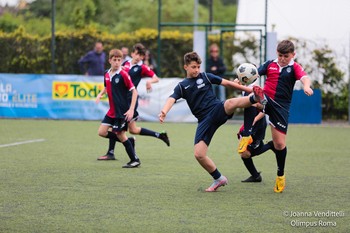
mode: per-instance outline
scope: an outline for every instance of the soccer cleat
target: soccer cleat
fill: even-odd
[[[238,153],[242,153],[247,150],[247,147],[253,142],[253,138],[249,135],[250,136],[245,136],[241,137],[240,141],[239,142],[238,149]]]
[[[210,187],[209,187],[204,191],[209,192],[215,192],[219,187],[224,186],[228,184],[228,180],[225,176],[221,176],[219,179],[215,180],[214,181]]]
[[[283,192],[283,191],[285,188],[285,184],[286,182],[284,174],[283,176],[277,176],[276,181],[276,183],[274,187],[274,192],[279,193]]]
[[[246,183],[247,182],[261,182],[262,180],[262,176],[261,178],[260,171],[258,177],[256,177],[250,176],[250,177],[246,179],[241,181],[242,182]]]
[[[263,105],[266,105],[267,104],[267,100],[264,95],[263,89],[261,87],[257,86],[253,86],[253,91],[255,98],[255,100]]]
[[[139,166],[140,166],[141,163],[140,160],[134,160],[136,161],[131,161],[126,164],[123,166],[121,167],[124,168],[135,168]]]
[[[112,160],[116,160],[114,156],[115,155],[111,155],[105,154],[107,155],[101,156],[98,158],[97,159],[97,160],[102,161]]]
[[[166,146],[170,146],[170,142],[168,136],[166,132],[161,132],[159,135],[159,139],[161,139],[163,141],[168,145]]]

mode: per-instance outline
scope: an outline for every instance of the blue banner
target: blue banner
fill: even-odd
[[[95,102],[96,97],[99,92],[104,89],[103,81],[103,77],[95,77],[79,75],[47,75],[25,74],[0,74],[0,117],[7,118],[36,118],[59,119],[90,120],[102,120],[109,108],[107,94],[97,105]],[[139,101],[138,111],[140,116],[140,120],[151,121],[158,121],[158,115],[168,96],[172,93],[173,89],[181,79],[176,78],[163,79],[158,83],[152,85],[152,92],[146,92],[146,79],[142,79],[138,87]],[[167,122],[195,122],[196,120],[191,113],[185,101],[178,101],[167,117]]]
[[[293,97],[290,109],[289,123],[299,123],[316,124],[320,124],[322,121],[322,92],[318,89],[313,89],[314,93],[311,97],[306,95],[303,90],[293,90]]]
[[[39,118],[62,119],[97,120],[101,120],[108,109],[108,103],[106,99],[96,106],[95,99],[98,93],[104,88],[103,83],[103,77],[90,77],[79,75],[46,75],[24,74],[0,74],[0,117],[13,118]]]

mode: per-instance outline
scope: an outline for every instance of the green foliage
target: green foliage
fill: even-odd
[[[207,152],[221,171],[229,180],[229,185],[221,188],[215,193],[206,193],[202,191],[212,183],[212,177],[202,169],[193,156],[193,140],[196,124],[165,124],[138,122],[140,126],[158,131],[166,129],[171,139],[171,147],[167,147],[163,142],[151,137],[137,137],[136,150],[142,162],[141,168],[126,170],[120,167],[129,161],[123,146],[118,142],[115,150],[117,161],[100,162],[95,159],[107,150],[108,140],[98,137],[97,131],[100,121],[72,121],[18,120],[0,119],[0,136],[0,145],[36,139],[45,139],[45,141],[6,147],[0,147],[0,175],[1,179],[0,200],[0,232],[148,232],[257,232],[261,233],[280,232],[349,232],[349,178],[350,174],[348,153],[350,149],[350,144],[338,139],[347,138],[349,134],[349,126],[324,125],[320,126],[290,125],[288,133],[288,157],[286,167],[287,187],[282,194],[273,193],[273,188],[276,172],[276,161],[271,150],[253,159],[259,171],[263,171],[263,182],[254,184],[240,183],[250,175],[234,150],[238,142],[233,136],[233,132],[237,132],[241,124],[226,124],[218,129]],[[345,217],[287,217],[283,215],[284,211],[306,212],[323,211],[345,212]],[[336,222],[336,227],[313,227],[306,230],[302,227],[291,227],[291,221],[307,222],[320,220]],[[266,138],[271,139],[270,131],[267,130]]]
[[[11,13],[4,13],[0,18],[0,29],[4,32],[12,32],[17,29],[20,21],[15,17],[10,14]]]
[[[322,75],[322,83],[314,82],[315,86],[322,90],[322,95],[323,109],[322,113],[324,118],[331,119],[346,119],[348,112],[347,110],[348,106],[348,84],[344,81],[344,77],[345,73],[340,70],[337,65],[331,49],[325,48],[317,49],[313,51],[313,57],[317,65],[319,73]]]

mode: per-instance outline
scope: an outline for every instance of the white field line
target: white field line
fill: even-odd
[[[32,143],[45,141],[45,139],[33,139],[35,140],[30,140],[19,142],[7,144],[0,145],[0,148],[5,147],[15,146],[19,145],[24,144]]]

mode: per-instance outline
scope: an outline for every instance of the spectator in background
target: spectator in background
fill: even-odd
[[[144,64],[148,66],[152,71],[156,73],[157,65],[155,60],[149,50],[146,50],[144,60],[143,59]]]
[[[223,61],[219,56],[219,46],[215,43],[210,46],[209,50],[210,54],[209,58],[207,60],[206,73],[211,73],[220,77],[222,78],[226,71],[226,67]],[[225,90],[225,86],[215,85],[212,87],[214,88],[214,92],[218,98],[222,101],[226,99]]]
[[[125,47],[125,46],[121,48],[121,50],[123,54],[123,63],[127,61],[130,61],[132,59],[129,55],[129,51],[128,47]]]
[[[81,70],[85,75],[90,76],[96,76],[100,75],[102,76],[104,75],[105,67],[106,55],[104,51],[103,50],[103,43],[101,42],[96,42],[93,50],[90,51],[78,61],[79,66]]]

